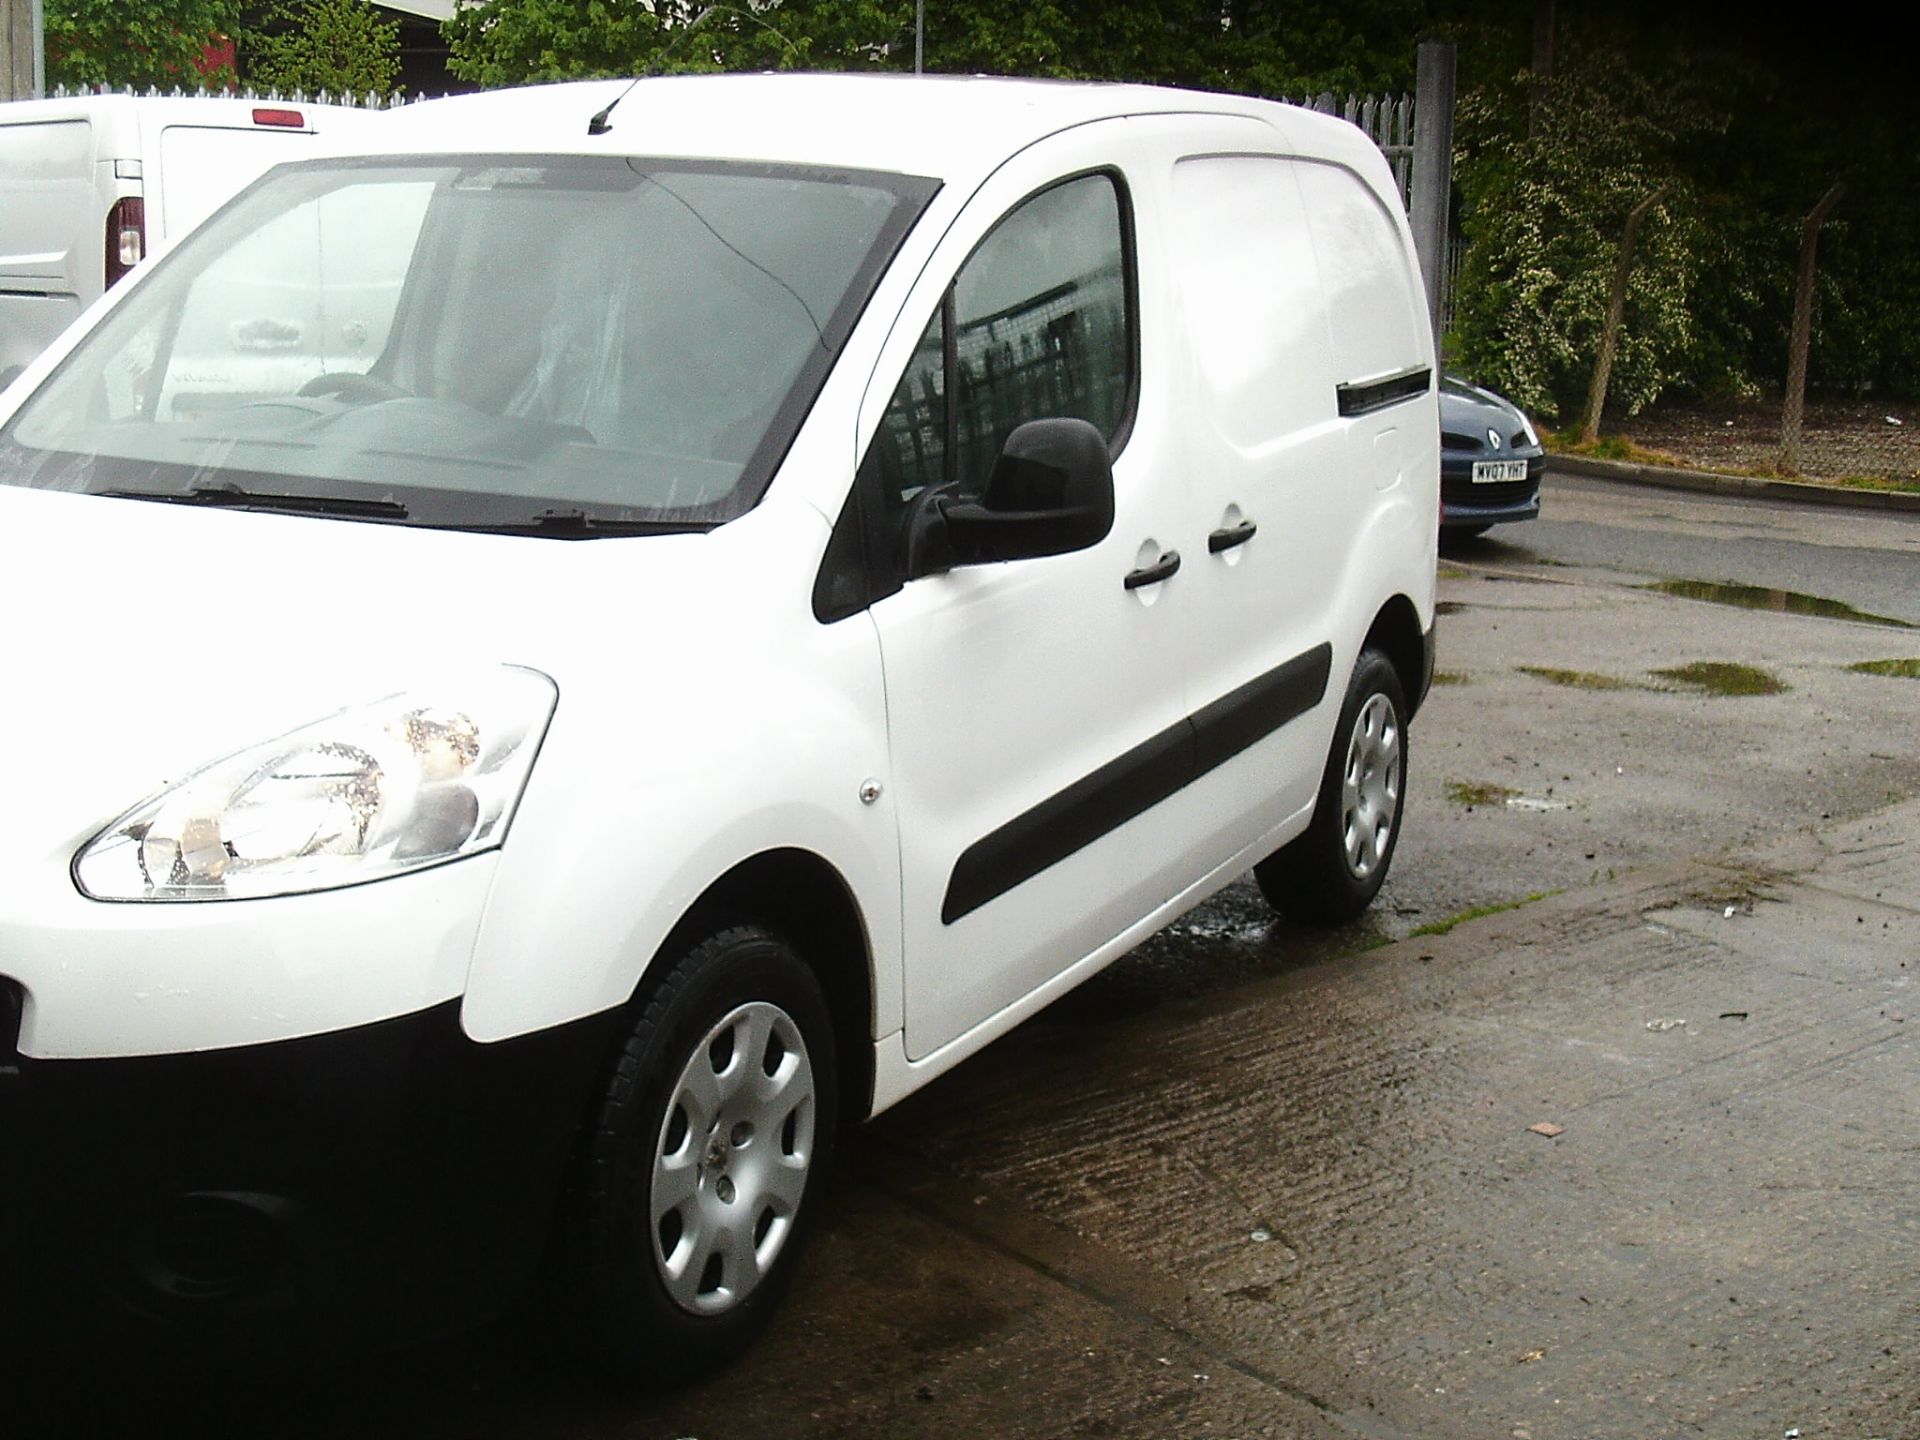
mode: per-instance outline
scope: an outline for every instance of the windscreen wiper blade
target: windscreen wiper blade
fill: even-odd
[[[405,521],[411,513],[403,503],[388,499],[251,491],[229,481],[198,484],[182,491],[114,490],[99,492],[111,498],[141,499],[165,503],[395,521]]]
[[[595,515],[576,507],[549,507],[530,516],[480,522],[456,527],[492,533],[527,534],[566,539],[601,538],[612,536],[687,533],[702,533],[715,527],[709,522],[668,520]]]

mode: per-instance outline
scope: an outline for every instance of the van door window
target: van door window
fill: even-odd
[[[1057,184],[1027,199],[1000,221],[965,263],[923,335],[888,405],[862,467],[889,512],[899,513],[923,487],[952,482],[968,497],[979,495],[1008,433],[1028,419],[1072,416],[1090,421],[1112,442],[1120,437],[1130,409],[1134,380],[1134,344],[1125,203],[1116,177],[1098,172]]]

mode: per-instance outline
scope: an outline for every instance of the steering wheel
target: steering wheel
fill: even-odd
[[[406,397],[408,392],[384,380],[370,375],[351,372],[330,372],[318,376],[299,387],[296,394],[302,397],[336,396],[346,403],[369,403]]]

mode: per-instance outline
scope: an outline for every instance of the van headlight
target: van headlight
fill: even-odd
[[[526,668],[500,667],[358,706],[203,767],[129,811],[83,848],[72,865],[76,884],[89,898],[119,901],[215,901],[311,892],[375,880],[497,847],[504,837],[554,708],[557,691],[549,678]]]

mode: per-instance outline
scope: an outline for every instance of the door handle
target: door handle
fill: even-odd
[[[1181,564],[1181,558],[1176,550],[1166,550],[1155,563],[1131,571],[1124,578],[1123,585],[1128,591],[1163,582],[1177,572]]]
[[[1218,554],[1244,544],[1256,535],[1257,525],[1251,520],[1243,520],[1239,524],[1214,530],[1208,537],[1209,554]]]

